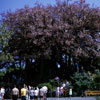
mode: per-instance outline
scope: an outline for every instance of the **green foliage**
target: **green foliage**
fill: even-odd
[[[74,88],[74,91],[78,92],[77,93],[81,92],[81,93],[86,90],[99,90],[100,88],[100,70],[94,70],[96,71],[92,74],[93,73],[84,73],[86,72],[82,73],[76,72],[73,76],[72,78],[71,76],[72,80],[72,84]]]
[[[0,77],[6,76],[5,75],[6,73],[10,73],[16,70],[16,71],[19,70],[19,67],[7,67],[9,68],[5,68],[5,69],[0,71]]]
[[[5,71],[0,71],[0,77],[2,77],[7,73]]]
[[[4,47],[8,46],[8,42],[11,36],[12,32],[8,30],[5,24],[0,24],[0,44],[2,44],[2,48],[6,48]]]
[[[80,95],[83,94],[84,91],[89,89],[91,86],[91,81],[92,81],[90,77],[89,78],[89,74],[85,73],[86,72],[82,73],[76,72],[73,76],[72,78],[71,76],[72,82],[72,84],[74,88],[73,91],[74,91],[78,94],[76,95]]]
[[[8,43],[10,39],[13,32],[8,30],[6,26],[6,24],[0,24],[0,69],[4,69],[2,70],[0,70],[0,77],[3,77],[8,71],[9,70],[3,67],[5,66],[1,64],[5,63],[6,65],[6,62],[14,61],[13,56],[11,56],[11,55],[8,50],[9,50],[8,47],[9,49],[9,44]],[[11,68],[10,67],[9,72],[12,72],[14,70]]]
[[[0,59],[1,63],[3,61],[11,61],[9,60],[13,61],[14,60],[10,53],[8,53],[9,44],[8,43],[10,39],[13,32],[8,30],[6,26],[6,24],[0,24]]]
[[[49,82],[39,84],[38,86],[40,87],[45,86],[49,87],[47,88],[53,91],[55,90],[56,86],[55,80],[51,79],[50,81],[49,79]]]
[[[100,100],[100,97],[96,97],[97,100]]]
[[[52,86],[49,82],[47,83],[42,83],[37,86],[41,87],[46,86],[50,89],[52,88]]]
[[[93,78],[91,85],[92,88],[90,89],[95,90],[100,90],[100,70],[96,69],[98,70],[95,70],[95,74],[92,75],[92,80]]]
[[[78,87],[83,87],[81,88],[88,87],[89,87],[89,85],[91,82],[91,80],[88,74],[84,72],[85,73],[81,73],[77,72],[73,75],[72,80],[75,82],[73,84],[77,86]]]

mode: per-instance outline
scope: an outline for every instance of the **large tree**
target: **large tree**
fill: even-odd
[[[54,68],[54,70],[58,68],[57,67],[56,63],[58,62],[61,66],[61,70],[63,71],[65,70],[64,74],[65,73],[73,69],[73,70],[76,69],[69,66],[75,66],[75,63],[81,64],[84,68],[85,65],[87,67],[84,62],[85,62],[89,59],[90,60],[89,64],[91,64],[92,60],[97,56],[100,54],[98,49],[99,47],[99,41],[100,35],[99,37],[100,25],[100,9],[98,8],[90,8],[89,5],[82,2],[77,3],[69,4],[65,2],[57,2],[57,4],[53,6],[49,5],[47,6],[37,5],[32,8],[27,7],[26,5],[25,8],[16,10],[15,12],[8,12],[4,14],[3,15],[3,21],[8,24],[7,25],[9,29],[14,30],[13,36],[9,42],[10,49],[9,52],[14,56],[18,56],[21,60],[25,60],[26,64],[26,69],[33,65],[31,63],[33,59],[37,62],[39,67],[38,70],[40,70],[41,75],[40,76],[43,74],[41,70],[44,70],[45,66],[50,69],[49,67],[51,66],[51,69]],[[46,64],[46,60],[47,62],[49,64]],[[55,75],[57,75],[56,72]]]

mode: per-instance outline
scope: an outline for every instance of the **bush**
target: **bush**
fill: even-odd
[[[72,78],[71,76],[73,88],[73,92],[76,92],[72,94],[74,94],[79,95],[77,96],[81,95],[84,95],[84,91],[88,89],[90,89],[91,85],[91,81],[92,81],[88,74],[84,72],[85,73],[82,73],[76,72],[73,76]],[[77,93],[78,94],[76,94],[76,93]]]
[[[96,97],[97,100],[100,100],[100,97]]]
[[[72,94],[80,95],[84,95],[85,90],[99,90],[100,88],[100,70],[94,70],[96,71],[92,74],[83,72],[83,73],[76,72],[71,78],[72,79],[73,91],[74,93]]]
[[[92,76],[92,80],[91,87],[92,90],[100,90],[100,70],[96,69],[98,70],[95,70],[95,72]]]

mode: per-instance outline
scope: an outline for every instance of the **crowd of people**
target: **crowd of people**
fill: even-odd
[[[39,100],[37,99],[42,100],[46,100],[47,93],[48,91],[48,87],[46,86],[41,87],[37,88],[39,87],[27,86],[25,83],[20,89],[16,87],[16,85],[14,85],[14,87],[10,90],[11,94],[10,92],[12,100],[18,100],[16,99],[21,98],[21,100]],[[69,82],[66,80],[66,82],[61,83],[63,84],[58,84],[55,90],[55,96],[59,98],[60,97],[65,97],[70,96],[71,98],[72,94],[72,88]],[[8,92],[6,92],[4,87],[1,87],[0,92],[0,100],[4,100],[4,95]]]
[[[56,88],[56,97],[63,97],[70,96],[71,98],[72,94],[72,86],[70,86],[70,84],[66,79],[66,82],[61,84],[59,87],[59,84]]]
[[[20,96],[21,98],[21,100],[38,100],[39,97],[40,99],[41,100],[46,100],[46,95],[48,90],[47,86],[39,87],[41,88],[36,87],[28,86],[24,84],[21,89],[20,91],[16,86],[15,84],[11,92],[13,93],[11,93],[12,95],[12,100],[17,100]],[[3,86],[0,90],[0,100],[4,100],[5,90],[5,89]]]

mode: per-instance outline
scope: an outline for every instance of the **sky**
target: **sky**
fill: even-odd
[[[25,5],[29,5],[29,7],[33,7],[34,6],[36,2],[40,3],[44,5],[50,4],[54,5],[56,2],[56,0],[0,0],[0,13],[6,12],[10,10],[14,12],[15,11],[17,10],[15,9],[24,8]],[[86,3],[90,4],[91,7],[100,7],[100,0],[85,0],[86,2]],[[71,0],[74,1],[80,1],[78,0]],[[60,0],[62,1],[64,0]],[[1,16],[0,15],[0,17],[1,17]]]
[[[0,13],[6,12],[8,10],[14,11],[19,8],[22,8],[26,5],[30,5],[28,6],[33,7],[36,2],[38,2],[44,5],[51,4],[55,4],[56,2],[56,0],[0,0]],[[99,7],[100,7],[100,0],[85,0],[87,4],[88,3],[91,5],[89,6],[94,6],[92,5]],[[78,0],[71,0],[74,1],[80,1]]]

